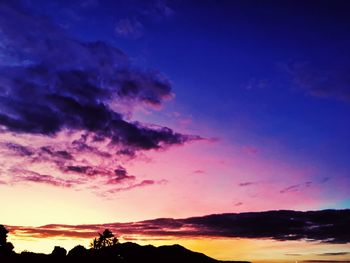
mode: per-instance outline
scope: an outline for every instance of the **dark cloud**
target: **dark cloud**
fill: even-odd
[[[259,183],[257,182],[244,182],[237,184],[242,187],[254,185]]]
[[[48,146],[43,146],[45,147],[41,147],[41,149],[40,149],[42,153],[45,153],[53,157],[55,157],[68,160],[72,160],[73,158],[73,156],[68,151],[64,150],[53,150],[52,147]]]
[[[182,144],[190,140],[201,139],[197,136],[190,136],[177,133],[166,127],[147,126],[140,123],[125,120],[122,113],[116,111],[114,105],[126,101],[129,105],[138,104],[157,106],[161,105],[163,100],[172,96],[170,81],[157,71],[146,71],[134,69],[130,64],[127,57],[122,51],[103,42],[86,43],[75,39],[43,17],[32,15],[17,5],[3,2],[0,5],[0,30],[1,42],[0,55],[5,58],[1,61],[0,70],[0,124],[10,131],[51,136],[64,129],[83,130],[95,134],[95,138],[101,140],[108,140],[113,144],[123,145],[129,148],[139,150],[157,149],[176,144]]]
[[[350,252],[329,252],[325,253],[318,254],[316,255],[323,256],[339,256],[346,255],[350,255]]]
[[[118,166],[114,171],[116,177],[112,180],[114,180],[118,182],[130,179],[135,179],[135,176],[132,176],[128,175],[128,173],[124,167],[120,166]]]
[[[135,157],[135,152],[133,150],[127,149],[123,149],[116,152],[118,153],[115,154],[119,155],[122,155],[127,156],[132,158]]]
[[[67,172],[74,172],[83,174],[88,175],[95,175],[96,173],[96,171],[92,168],[94,167],[88,166],[84,166],[72,165],[68,165],[70,166],[66,166],[65,168]]]
[[[93,153],[98,156],[105,158],[111,158],[112,154],[103,150],[102,150],[95,146],[91,145],[90,141],[94,142],[103,140],[103,137],[102,139],[98,136],[95,134],[92,136],[87,133],[85,133],[80,136],[80,138],[72,141],[70,146],[76,151],[80,153],[89,152],[89,153]],[[134,149],[129,151],[134,152]],[[136,155],[134,154],[133,158]]]
[[[32,150],[28,147],[26,147],[22,145],[15,143],[11,142],[7,142],[3,145],[8,149],[12,151],[20,156],[24,157],[28,156],[32,156],[34,154]]]
[[[122,166],[118,166],[114,171],[110,171],[109,169],[105,168],[97,167],[86,165],[82,166],[78,165],[69,165],[62,168],[65,172],[68,172],[81,174],[85,176],[92,177],[96,177],[105,178],[105,184],[110,185],[119,184],[123,183],[127,181],[132,181],[136,179],[136,177],[128,174],[127,170],[123,167]],[[122,190],[128,190],[136,187],[138,186],[132,185],[129,186]]]
[[[176,219],[166,218],[130,223],[116,223],[97,225],[79,225],[75,226],[61,225],[50,225],[37,228],[19,227],[8,227],[17,235],[26,235],[33,236],[37,235],[45,237],[60,236],[74,237],[79,236],[89,238],[95,236],[96,231],[108,228],[122,236],[135,235],[139,235],[153,237],[221,237],[244,238],[266,238],[283,241],[294,240],[302,240],[323,242],[330,243],[350,243],[350,231],[348,225],[350,218],[350,209],[344,210],[328,210],[303,212],[287,210],[260,212],[221,214],[183,219]],[[155,182],[147,182],[146,184]]]
[[[1,156],[19,156],[18,160],[13,158],[3,168],[6,183],[26,182],[47,184],[60,187],[85,187],[101,192],[109,190],[113,193],[164,182],[149,180],[139,181],[119,164],[142,155],[139,151],[164,149],[172,145],[181,145],[189,141],[203,139],[198,136],[180,134],[169,128],[132,121],[130,116],[134,107],[160,107],[165,100],[173,97],[170,80],[156,70],[147,70],[135,68],[124,53],[116,47],[102,41],[90,42],[81,41],[70,35],[61,27],[54,24],[47,18],[30,12],[20,5],[21,1],[0,1],[0,132],[6,135],[6,141],[0,140]],[[164,1],[154,1],[143,10],[149,13],[159,12],[166,16],[169,9]],[[131,22],[132,30],[138,30],[138,20],[143,18],[138,12]],[[90,8],[94,5],[98,5],[98,1],[81,1],[79,5],[84,8]],[[53,172],[50,176],[37,171],[36,163]],[[76,178],[76,180],[65,179],[65,176]]]

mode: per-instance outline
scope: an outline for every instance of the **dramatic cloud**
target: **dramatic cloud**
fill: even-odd
[[[266,238],[283,241],[292,240],[300,240],[315,241],[331,243],[350,243],[350,231],[348,227],[348,223],[350,219],[350,209],[346,210],[328,210],[303,212],[283,210],[279,211],[257,212],[233,214],[223,214],[213,215],[183,219],[174,219],[166,218],[130,223],[117,223],[98,225],[79,225],[75,226],[63,225],[49,225],[35,228],[33,227],[9,227],[13,234],[17,236],[52,237],[56,236],[65,237],[93,238],[98,231],[108,228],[119,235],[126,238],[130,235],[139,235],[152,238],[157,237],[221,237],[244,238]]]
[[[31,15],[13,5],[2,3],[0,7],[0,29],[1,35],[4,40],[0,51],[7,59],[1,61],[0,82],[0,123],[5,129],[16,132],[49,135],[53,135],[63,129],[84,130],[92,132],[96,135],[96,140],[108,140],[113,144],[125,145],[137,149],[156,149],[173,144],[180,144],[199,137],[179,134],[166,127],[146,126],[138,122],[131,122],[124,120],[122,114],[114,110],[117,102],[140,103],[153,106],[159,106],[163,100],[172,97],[170,82],[158,72],[152,71],[141,71],[132,68],[125,54],[116,48],[102,42],[87,43],[76,40],[67,35],[64,31],[56,27],[44,18]]]
[[[0,6],[0,129],[2,136],[0,143],[0,155],[19,157],[4,163],[4,171],[9,175],[15,175],[13,167],[21,165],[26,173],[8,182],[23,181],[45,183],[55,186],[75,186],[74,182],[66,182],[62,175],[67,174],[75,175],[78,181],[89,179],[103,179],[102,184],[108,185],[130,183],[120,188],[125,190],[146,185],[148,181],[136,181],[135,175],[129,175],[126,170],[120,163],[126,158],[135,158],[139,151],[164,149],[173,145],[181,145],[189,141],[202,139],[198,136],[180,134],[169,128],[150,124],[145,124],[131,119],[131,114],[134,107],[160,107],[164,101],[172,97],[171,84],[167,78],[157,71],[136,69],[129,61],[128,57],[119,49],[103,42],[86,42],[76,39],[44,17],[32,14],[21,7],[17,1],[1,1]],[[128,34],[135,34],[138,25],[136,19],[127,29],[127,22],[120,23],[118,30]],[[45,166],[49,171],[44,174],[33,166],[38,163]],[[158,4],[164,9],[161,0]]]

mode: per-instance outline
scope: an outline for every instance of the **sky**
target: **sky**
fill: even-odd
[[[78,0],[74,1],[8,0],[0,1],[0,195],[3,211],[0,222],[9,226],[35,227],[52,224],[72,225],[134,222],[158,218],[185,218],[214,214],[287,210],[301,211],[350,208],[350,139],[350,69],[349,3],[345,1],[230,1],[136,0],[128,1]],[[221,258],[248,257],[230,253],[225,244],[239,241],[222,237],[215,245],[205,246],[188,238],[179,240],[188,246]],[[53,245],[45,239],[33,242],[14,235],[14,245],[40,251],[48,251]],[[293,247],[286,241],[247,239],[247,248],[258,246],[255,242],[276,242],[284,248]],[[333,245],[331,253],[342,259],[350,249]],[[264,243],[272,252],[278,246]],[[310,248],[314,257],[322,252]],[[218,249],[211,254],[209,247]],[[255,256],[262,260],[267,255]]]

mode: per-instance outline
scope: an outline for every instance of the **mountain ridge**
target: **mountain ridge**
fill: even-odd
[[[42,263],[47,262],[64,263],[100,261],[108,260],[117,263],[138,263],[142,262],[157,263],[161,263],[165,262],[170,263],[178,263],[182,262],[197,263],[251,263],[247,261],[225,261],[212,258],[202,253],[192,251],[178,244],[170,245],[165,245],[157,247],[152,245],[141,245],[131,242],[127,242],[123,243],[119,243],[114,246],[100,249],[86,249],[82,246],[78,245],[67,253],[65,249],[58,247],[55,248],[51,254],[36,253],[25,251],[19,254],[13,253],[5,256],[0,254],[0,261],[3,257],[7,262],[20,263],[31,262]]]

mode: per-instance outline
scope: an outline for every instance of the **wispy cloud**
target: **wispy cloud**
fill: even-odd
[[[12,173],[17,174],[12,177],[11,183],[16,182],[32,182],[36,183],[52,185],[52,186],[67,187],[71,187],[75,185],[79,185],[83,182],[78,180],[65,179],[57,178],[50,175],[42,174],[36,172],[20,169],[13,169]]]
[[[156,182],[153,180],[144,180],[139,183],[132,184],[126,187],[116,188],[108,190],[109,193],[114,193],[124,191],[130,190],[136,188],[138,188],[155,184]]]
[[[238,186],[243,187],[254,185],[259,184],[259,182],[241,182],[243,183],[239,183]]]
[[[317,254],[317,255],[322,256],[339,256],[346,255],[350,255],[350,252],[348,251],[344,252],[344,251],[340,252],[329,252]]]
[[[307,182],[300,184],[292,185],[285,188],[279,191],[283,194],[286,193],[298,191],[303,188],[307,188],[312,186],[312,182],[311,181],[307,181]]]

